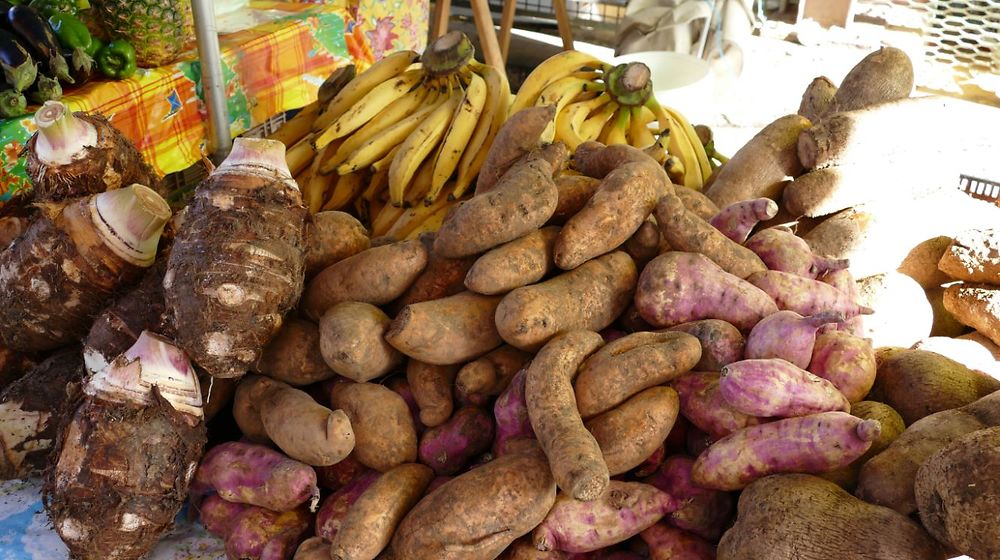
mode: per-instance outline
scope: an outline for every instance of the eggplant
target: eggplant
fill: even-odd
[[[22,39],[39,61],[47,61],[51,75],[69,84],[75,83],[69,73],[69,66],[59,49],[58,39],[46,21],[32,8],[28,6],[13,6],[7,11],[8,21],[13,29]]]
[[[23,94],[17,91],[11,90],[5,90],[0,93],[0,117],[7,118],[17,117],[26,114],[26,100]]]
[[[74,81],[74,85],[79,86],[84,84],[91,80],[95,73],[96,69],[96,64],[91,60],[79,60],[78,57],[73,57],[73,52],[63,49],[62,54],[64,58],[71,60],[70,67],[70,74]]]
[[[35,81],[37,74],[37,66],[29,53],[13,34],[0,28],[0,65],[7,83],[16,91],[24,91]]]
[[[58,80],[41,74],[40,73],[33,87],[27,93],[28,98],[34,103],[41,105],[50,100],[54,101],[61,99],[63,91]]]

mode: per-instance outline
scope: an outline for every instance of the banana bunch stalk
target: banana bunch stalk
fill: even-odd
[[[400,51],[389,55],[336,88],[326,88],[329,98],[306,108],[275,135],[280,135],[291,125],[295,131],[280,137],[289,147],[286,158],[312,211],[349,210],[371,228],[373,235],[390,235],[397,239],[413,238],[425,231],[435,231],[450,208],[468,191],[478,172],[494,136],[507,117],[511,94],[506,77],[494,68],[474,61],[471,41],[461,32],[451,32],[432,42],[421,56],[413,51]]]
[[[545,139],[553,139],[565,143],[572,151],[585,141],[598,141],[607,144],[627,144],[644,150],[663,164],[675,182],[700,190],[714,170],[707,153],[694,128],[678,111],[660,104],[654,97],[649,67],[639,62],[611,66],[590,55],[577,51],[563,51],[542,62],[526,79],[512,103],[510,114],[531,106],[555,105],[556,111],[554,126]]]

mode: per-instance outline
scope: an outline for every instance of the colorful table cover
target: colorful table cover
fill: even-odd
[[[335,3],[276,2],[252,1],[248,8],[221,16],[218,21],[231,135],[234,137],[287,110],[299,108],[314,100],[320,83],[336,68],[354,62],[361,71],[388,52],[403,49],[423,50],[428,27],[428,0],[352,0]],[[142,70],[129,80],[92,82],[65,95],[63,100],[72,110],[100,111],[134,143],[161,176],[185,169],[200,160],[207,140],[207,121],[201,85],[201,68],[193,45],[176,63],[159,68]],[[25,186],[24,159],[18,155],[35,128],[30,115],[0,121],[0,204]]]

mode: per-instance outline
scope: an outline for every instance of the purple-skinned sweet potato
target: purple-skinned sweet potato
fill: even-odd
[[[275,511],[289,511],[310,500],[315,504],[319,497],[316,474],[310,466],[290,458],[265,446],[238,442],[226,442],[214,447],[205,454],[196,472],[190,488],[193,504],[197,507],[201,497],[214,490],[219,496],[228,501],[249,504]]]
[[[667,516],[665,520],[676,527],[692,533],[711,542],[717,542],[733,515],[733,498],[729,493],[700,487],[692,481],[692,469],[696,459],[683,455],[676,455],[666,459],[659,469],[652,475],[641,481],[652,485],[680,500],[688,500],[687,504]]]
[[[631,474],[636,477],[645,477],[651,475],[659,469],[667,455],[666,445],[661,443],[653,452],[636,467],[633,469]],[[673,433],[673,425],[670,433]]]
[[[336,491],[349,483],[356,478],[370,470],[370,469],[359,462],[352,453],[343,460],[333,465],[325,467],[315,467],[319,487]]]
[[[752,274],[747,281],[768,294],[777,305],[779,309],[795,311],[801,315],[806,316],[829,311],[842,313],[845,319],[872,313],[871,309],[857,304],[851,297],[830,285],[820,281],[784,272],[770,270]]]
[[[739,490],[756,480],[772,474],[787,473],[822,473],[846,466],[866,452],[880,432],[880,423],[876,420],[863,420],[844,412],[834,411],[780,420],[740,430],[714,443],[698,457],[692,470],[692,480],[701,487],[722,490]]]
[[[697,338],[684,332],[664,331],[634,333],[605,345],[588,358],[581,366],[574,384],[577,408],[582,418],[587,419],[610,410],[644,389],[663,384],[691,370],[701,358],[701,346]]]
[[[743,244],[758,223],[774,218],[777,214],[779,209],[776,202],[768,198],[757,198],[733,203],[721,210],[709,220],[709,223],[730,239],[739,244]]]
[[[535,437],[528,414],[527,404],[525,397],[525,383],[527,372],[526,367],[516,374],[508,387],[496,400],[493,408],[496,425],[495,432],[495,439],[492,450],[494,455],[498,457],[508,453],[508,442],[515,439],[529,438],[534,439]]]
[[[716,560],[716,549],[711,543],[696,535],[665,523],[660,522],[641,532],[640,536],[649,548],[649,560]]]
[[[845,269],[849,266],[849,261],[845,259],[833,259],[815,255],[807,242],[790,231],[780,228],[767,228],[756,233],[745,242],[745,246],[759,256],[769,270],[785,272],[808,278],[815,279],[830,271]]]
[[[839,322],[843,317],[837,312],[824,312],[805,317],[793,311],[783,310],[762,319],[751,331],[747,338],[745,350],[745,359],[759,359],[780,358],[800,368],[806,368],[811,360],[818,330],[822,325]]]
[[[859,302],[860,294],[857,283],[849,269],[830,270],[817,279],[836,288],[843,293],[847,294],[852,301]],[[864,315],[858,315],[835,324],[829,324],[820,328],[817,334],[823,334],[832,331],[843,331],[858,337],[865,337],[864,320]]]
[[[691,372],[673,381],[671,385],[679,394],[681,414],[697,428],[705,432],[714,439],[719,439],[746,427],[760,424],[762,419],[739,412],[725,401],[720,390],[720,374],[713,372]]]
[[[385,386],[402,397],[410,411],[416,432],[419,437],[427,427],[421,422],[421,410],[414,394],[413,390],[405,376],[393,376],[384,382]]]
[[[573,560],[570,556],[563,552],[558,550],[540,551],[536,548],[529,535],[519,539],[513,543],[499,556],[498,560]]]
[[[657,449],[667,437],[678,415],[679,409],[679,401],[676,391],[668,387],[657,386],[643,390],[610,410],[589,419],[585,425],[594,436],[600,447],[611,476],[627,472],[639,465]]]
[[[850,411],[850,402],[832,383],[781,359],[771,358],[767,359],[746,359],[723,367],[720,379],[720,392],[727,403],[744,414],[761,417],[794,417],[829,411]]]
[[[680,324],[669,328],[669,330],[684,332],[692,335],[699,339],[702,349],[701,358],[693,369],[697,371],[720,371],[722,366],[744,358],[746,340],[737,328],[725,321],[717,319],[705,319]]]
[[[816,339],[809,365],[806,369],[813,374],[830,382],[852,403],[864,400],[875,382],[877,369],[874,350],[869,339],[860,338],[844,331],[833,331],[819,335]]]
[[[568,494],[560,493],[545,519],[533,532],[533,541],[539,550],[561,550],[565,552],[592,552],[625,541],[660,520],[663,516],[680,508],[684,502],[650,485],[637,482],[626,482],[614,480],[597,500],[590,502],[582,502],[574,499]]]
[[[432,468],[436,475],[452,475],[457,473],[475,456],[489,449],[494,437],[494,423],[492,417],[480,408],[474,407],[466,407],[459,410],[446,422],[425,432],[420,440],[418,456],[420,462]]]
[[[316,515],[315,534],[330,542],[336,535],[347,513],[360,496],[380,477],[381,473],[369,470],[350,481],[341,488],[324,499]]]
[[[283,560],[292,556],[310,528],[312,516],[304,506],[285,512],[277,512],[259,507],[250,507],[238,516],[225,540],[227,558],[238,558],[242,560]]]
[[[197,508],[199,519],[202,524],[209,533],[223,539],[230,533],[240,513],[253,506],[227,501],[215,494],[206,497]]]
[[[671,251],[663,254],[652,260],[640,274],[635,295],[635,304],[644,320],[658,328],[670,327],[687,322],[704,319],[720,319],[728,322],[741,331],[748,332],[758,321],[779,310],[777,304],[765,291],[742,279],[726,272],[706,256],[696,253]]]

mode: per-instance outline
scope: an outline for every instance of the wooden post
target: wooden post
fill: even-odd
[[[447,32],[450,13],[451,0],[435,0],[432,16],[429,28],[429,38],[428,43],[432,42],[439,37],[443,35]]]
[[[572,30],[565,2],[565,0],[552,0],[553,5],[557,21],[558,29],[563,45],[563,50],[574,50],[574,43],[572,34]]]
[[[493,24],[492,15],[487,0],[470,0],[480,44],[483,50],[485,62],[490,65],[495,67],[500,71],[505,73],[505,64],[500,49],[496,31]]]
[[[509,49],[514,18],[517,4],[517,0],[504,0],[501,20],[499,40],[502,58],[505,64],[508,60],[509,56]]]

